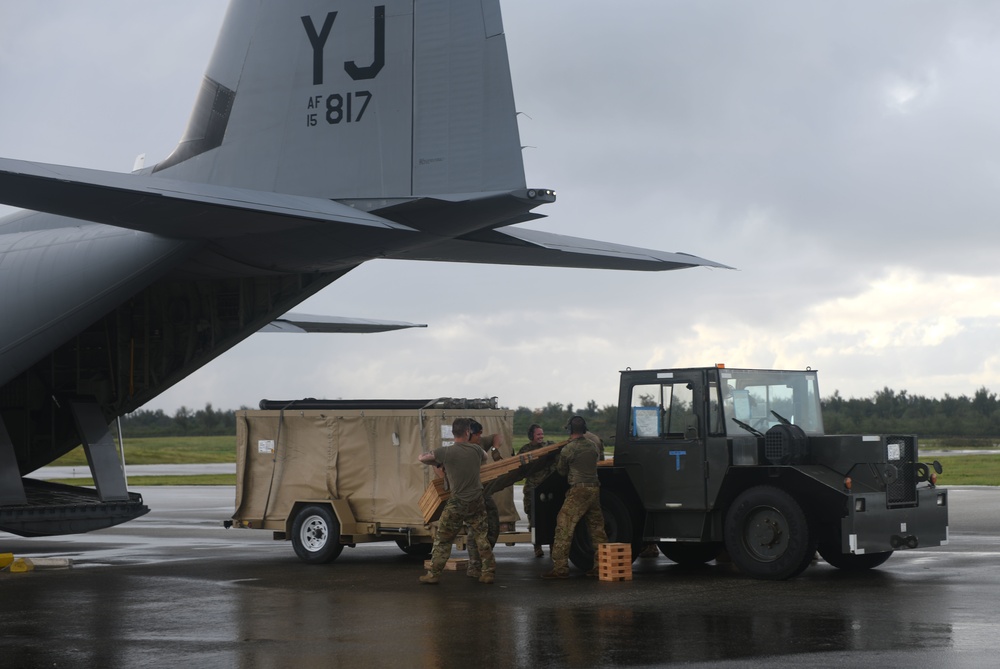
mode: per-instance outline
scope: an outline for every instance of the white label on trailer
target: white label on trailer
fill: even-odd
[[[887,453],[888,460],[895,461],[901,459],[901,452],[900,443],[893,442],[888,444],[888,455]]]
[[[656,374],[657,378],[673,378],[673,373],[671,372],[660,372]]]
[[[258,440],[258,452],[261,453],[270,454],[274,453],[275,445],[274,440]]]
[[[862,441],[880,441],[880,437],[876,435],[866,435],[862,436]]]

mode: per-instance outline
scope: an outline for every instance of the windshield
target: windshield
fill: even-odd
[[[762,434],[783,419],[802,428],[808,435],[822,435],[823,431],[816,371],[780,371],[719,369],[719,387],[722,398],[722,408],[727,436],[745,436],[756,431]]]

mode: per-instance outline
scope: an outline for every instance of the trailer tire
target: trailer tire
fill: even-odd
[[[715,542],[687,543],[673,542],[659,542],[658,545],[661,552],[669,559],[682,566],[696,566],[705,564],[715,559],[723,549],[723,544]]]
[[[340,524],[331,508],[325,505],[309,505],[302,508],[296,515],[293,523],[291,540],[297,556],[308,564],[324,564],[335,560],[343,550],[343,546],[340,542]]]
[[[745,491],[737,497],[727,512],[725,524],[725,544],[733,563],[744,573],[755,578],[770,580],[784,580],[800,574],[809,564],[816,551],[816,541],[806,516],[798,502],[788,492],[772,486],[756,486]]]
[[[408,543],[408,540],[404,538],[397,538],[395,541],[401,550],[407,555],[421,557],[426,557],[433,551],[433,543],[421,542]]]
[[[635,560],[642,548],[642,543],[635,540],[633,517],[627,506],[616,494],[602,489],[600,495],[600,503],[605,525],[605,530],[609,543],[631,543],[631,560]],[[595,552],[586,523],[582,519],[576,527],[570,548],[569,559],[578,568],[584,571],[590,571],[595,565]]]
[[[839,547],[831,544],[821,544],[818,549],[821,557],[833,567],[847,571],[861,571],[873,569],[881,565],[892,555],[893,551],[859,554],[847,554],[840,552]]]

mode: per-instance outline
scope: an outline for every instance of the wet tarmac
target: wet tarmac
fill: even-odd
[[[548,559],[535,559],[529,546],[498,547],[497,583],[484,586],[458,572],[446,573],[439,586],[419,586],[420,560],[406,556],[391,542],[348,548],[332,565],[310,566],[299,562],[288,543],[272,541],[269,533],[220,527],[233,510],[232,487],[162,487],[138,488],[154,511],[126,525],[76,537],[26,539],[0,533],[0,550],[22,556],[67,556],[75,562],[71,569],[0,574],[0,667],[367,667],[606,667],[687,666],[710,667],[977,667],[992,666],[1000,651],[996,604],[1000,590],[1000,489],[950,487],[951,541],[945,547],[898,552],[879,569],[863,574],[842,573],[819,560],[798,579],[777,583],[750,580],[720,565],[684,570],[663,557],[636,559],[632,582],[600,582],[577,575],[566,581],[544,581],[538,576],[551,565]]]

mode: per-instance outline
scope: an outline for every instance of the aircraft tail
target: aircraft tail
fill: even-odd
[[[232,0],[183,139],[169,157],[150,170],[175,179],[333,199],[387,199],[434,194],[514,190],[526,186],[504,34],[498,0]]]

